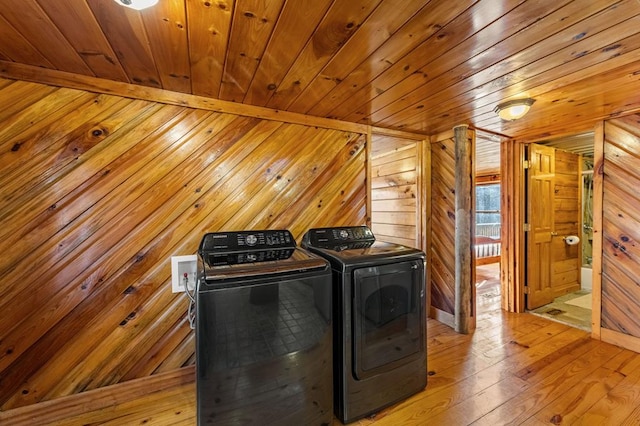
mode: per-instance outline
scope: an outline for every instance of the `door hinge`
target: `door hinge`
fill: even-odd
[[[530,230],[530,224],[526,223],[523,226],[524,233],[525,232],[529,232]]]
[[[523,168],[525,169],[529,169],[530,165],[530,162],[528,160],[524,160],[523,163]]]
[[[529,294],[529,288],[528,286],[524,286],[524,294],[527,295]]]

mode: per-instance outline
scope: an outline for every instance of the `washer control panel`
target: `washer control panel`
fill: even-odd
[[[203,238],[200,244],[199,251],[204,252],[229,253],[237,252],[241,251],[292,248],[296,248],[296,243],[291,233],[287,230],[266,230],[262,231],[247,231],[229,232],[207,233]]]
[[[230,253],[218,253],[212,252],[208,253],[207,263],[210,267],[225,265],[232,265],[250,263],[266,262],[289,259],[292,255],[295,249],[291,248],[284,249],[258,250]]]

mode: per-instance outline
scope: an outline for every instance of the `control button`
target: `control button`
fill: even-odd
[[[256,244],[258,240],[256,236],[252,234],[250,234],[246,236],[246,241],[247,245],[252,246]]]
[[[348,231],[343,229],[344,230],[340,230],[339,233],[340,238],[346,239],[350,236],[349,235]]]

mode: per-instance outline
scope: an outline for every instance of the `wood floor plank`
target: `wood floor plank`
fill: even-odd
[[[468,404],[467,400],[472,399],[484,392],[490,392],[490,389],[509,377],[498,364],[487,368],[480,363],[474,365],[479,366],[478,371],[473,374],[466,374],[459,368],[463,365],[468,367],[470,363],[464,363],[450,369],[434,377],[435,381],[431,380],[425,391],[410,398],[397,405],[385,415],[393,414],[393,420],[402,424],[421,424],[410,422],[414,420],[418,422],[423,418],[427,419],[451,409],[456,410],[458,404]],[[416,419],[416,412],[420,413]]]
[[[580,425],[611,424],[611,425],[630,424],[638,424],[640,421],[640,413],[638,413],[637,408],[640,404],[640,357],[636,356],[624,367],[618,371],[625,376],[620,382],[586,412],[577,419],[573,424]]]
[[[486,414],[491,412],[496,408],[501,406],[515,395],[518,395],[527,390],[527,383],[515,377],[508,377],[451,407],[439,414],[434,416],[423,416],[420,411],[414,411],[412,418],[416,423],[403,423],[402,419],[396,423],[396,413],[392,416],[387,417],[388,422],[382,422],[381,425],[387,424],[391,425],[408,424],[458,425],[463,424],[467,425],[472,423]]]
[[[556,371],[559,368],[567,364],[579,356],[593,349],[599,345],[599,342],[592,339],[587,334],[585,336],[566,346],[552,353],[533,364],[514,373],[519,378],[532,382],[539,381]]]
[[[571,424],[592,407],[596,402],[605,397],[607,393],[619,383],[625,377],[619,372],[603,367],[601,367],[553,401],[537,412],[533,418],[538,421],[547,423],[553,421],[553,419],[560,420],[565,424]]]
[[[488,425],[518,424],[537,426],[553,424],[602,425],[640,424],[640,354],[592,339],[587,332],[529,314],[513,314],[500,311],[500,301],[497,297],[494,304],[485,306],[477,314],[483,317],[473,335],[459,335],[449,327],[431,319],[427,320],[428,384],[423,391],[365,418],[353,422],[349,426]],[[194,373],[192,366],[141,379],[135,380],[0,413],[0,425],[46,424],[87,425],[151,424],[156,425],[193,425],[196,419]],[[342,425],[335,418],[332,426]],[[185,339],[186,344],[193,344],[191,339]]]
[[[521,393],[481,418],[476,425],[496,425],[508,418],[514,424],[519,424],[536,414],[540,407],[549,404],[591,375],[601,366],[621,351],[621,349],[607,344],[602,344],[597,346],[592,350],[576,359],[569,364],[559,369],[553,374],[534,384],[525,392]]]

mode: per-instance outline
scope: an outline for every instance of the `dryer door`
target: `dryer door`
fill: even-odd
[[[357,379],[363,379],[381,372],[390,370],[411,360],[425,351],[425,291],[424,261],[416,260],[356,269],[353,276],[354,290],[352,302],[354,373]]]

